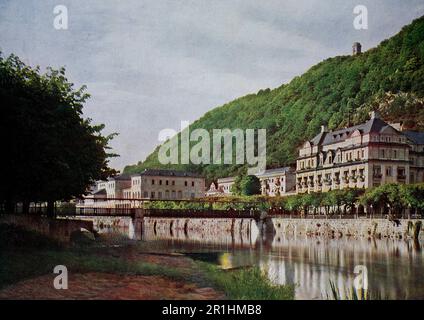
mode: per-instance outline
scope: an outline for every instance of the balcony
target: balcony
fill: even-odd
[[[362,175],[358,177],[358,179],[360,182],[364,182],[365,180],[365,176]]]
[[[357,177],[352,175],[353,176],[349,176],[349,181],[355,183],[357,182]]]
[[[349,183],[349,178],[346,176],[345,175],[342,179],[342,180],[345,184]]]
[[[406,175],[402,174],[398,174],[397,176],[397,180],[405,180],[406,179]]]
[[[331,179],[324,179],[324,183],[325,185],[330,186],[332,182],[331,183]]]
[[[340,179],[338,178],[333,178],[333,182],[337,185],[341,184],[340,183]]]

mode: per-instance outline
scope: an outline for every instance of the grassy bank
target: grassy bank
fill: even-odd
[[[189,260],[189,269],[181,267],[169,266],[158,263],[143,262],[138,259],[125,259],[124,254],[135,247],[123,246],[118,248],[105,246],[100,242],[95,241],[92,245],[73,247],[65,247],[60,243],[45,236],[11,225],[0,224],[0,289],[23,280],[49,274],[53,274],[53,270],[56,265],[65,265],[69,272],[78,273],[92,272],[150,276],[156,275],[188,283],[193,283],[203,286],[211,287],[218,291],[223,292],[228,299],[236,299],[285,300],[294,298],[294,288],[290,286],[275,286],[269,280],[258,268],[254,268],[226,271],[211,263],[200,261],[194,261],[191,265]],[[141,245],[136,247],[138,253],[148,251]],[[175,257],[175,259],[187,259]]]
[[[107,254],[108,248],[90,247],[67,248],[57,242],[35,232],[26,230],[16,226],[0,224],[0,259],[2,262],[0,265],[0,288],[28,278],[39,276],[51,273],[56,265],[65,265],[69,272],[94,272],[117,273],[137,275],[158,275],[167,277],[176,280],[185,280],[185,274],[173,268],[155,264],[142,262],[132,262]],[[125,250],[124,246],[121,250]]]
[[[294,300],[294,287],[287,285],[273,285],[266,275],[262,273],[258,267],[235,270],[223,270],[217,266],[206,262],[196,262],[200,270],[202,270],[205,275],[206,279],[210,281],[215,288],[224,292],[229,299],[240,300]]]

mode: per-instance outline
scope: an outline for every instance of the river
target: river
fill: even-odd
[[[424,255],[422,249],[423,243],[410,241],[390,239],[372,239],[344,237],[337,239],[330,239],[306,236],[292,236],[278,237],[278,241],[271,236],[258,237],[254,242],[235,238],[227,233],[211,236],[206,232],[197,231],[186,234],[157,234],[148,229],[140,233],[130,220],[128,225],[110,228],[105,227],[98,231],[111,235],[117,233],[124,235],[131,239],[148,243],[150,248],[172,252],[185,253],[196,259],[206,259],[220,265],[224,268],[234,268],[246,266],[259,266],[267,275],[271,281],[277,284],[288,284],[295,285],[296,299],[327,299],[331,294],[330,282],[334,284],[342,295],[352,289],[355,276],[354,270],[356,266],[365,266],[367,273],[369,293],[382,299],[424,299]]]

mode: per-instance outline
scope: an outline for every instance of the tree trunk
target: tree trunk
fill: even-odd
[[[54,201],[50,200],[47,203],[47,216],[51,218],[53,218],[55,214],[54,209],[55,209],[54,206]]]
[[[14,213],[15,208],[15,204],[11,199],[7,199],[5,203],[5,212],[6,214],[10,214]]]

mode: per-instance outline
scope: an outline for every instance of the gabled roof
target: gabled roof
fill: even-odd
[[[351,136],[351,134],[357,130],[359,130],[361,134],[380,133],[389,127],[396,131],[398,131],[385,122],[377,117],[375,117],[362,124],[329,132],[321,132],[310,141],[312,143],[315,145],[328,145],[345,141],[345,140]]]
[[[413,142],[413,143],[418,144],[424,144],[424,132],[410,131],[405,131],[403,132],[407,137],[407,138]]]

